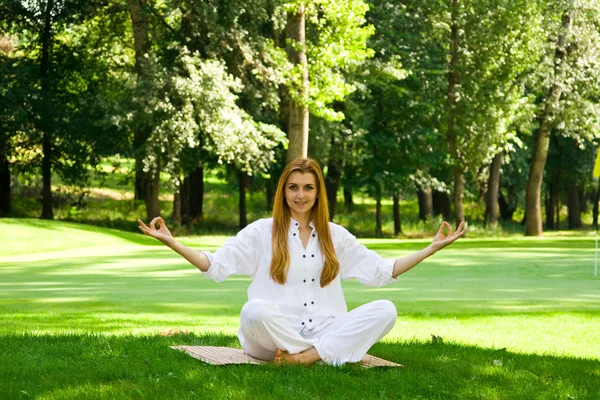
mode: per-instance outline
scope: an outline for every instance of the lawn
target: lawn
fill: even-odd
[[[176,344],[239,346],[235,337],[239,312],[246,298],[247,277],[234,277],[220,285],[208,280],[172,252],[142,235],[72,223],[26,219],[1,219],[0,224],[1,249],[0,274],[0,398],[316,398],[600,399],[600,279],[593,278],[594,242],[592,237],[525,239],[464,239],[402,276],[397,283],[380,289],[346,281],[345,294],[350,308],[375,299],[385,298],[395,302],[399,315],[395,329],[370,353],[406,365],[401,369],[364,369],[351,365],[338,368],[318,365],[309,367],[209,366],[168,348]],[[386,257],[400,256],[427,245],[427,240],[364,240],[365,244]],[[226,237],[184,237],[180,241],[199,249],[216,250]],[[163,336],[168,330],[181,330],[181,334]],[[431,334],[444,340],[433,342]]]

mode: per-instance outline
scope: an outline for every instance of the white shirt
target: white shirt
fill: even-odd
[[[252,282],[248,289],[248,300],[261,299],[276,302],[298,332],[307,329],[313,332],[319,331],[328,325],[333,318],[347,312],[347,307],[341,285],[341,279],[349,280],[354,278],[364,284],[372,286],[381,286],[397,281],[392,276],[395,259],[384,259],[375,252],[358,243],[355,237],[344,228],[333,223],[328,223],[333,244],[340,266],[340,274],[328,285],[321,289],[320,280],[324,262],[316,231],[313,222],[309,224],[312,229],[306,249],[303,247],[298,229],[298,222],[292,219],[288,235],[288,246],[290,254],[290,263],[286,283],[282,285],[273,281],[270,275],[270,265],[272,257],[272,217],[255,221],[242,230],[234,237],[227,240],[222,247],[213,254],[205,251],[211,265],[204,275],[217,282],[223,281],[231,274],[252,276]]]

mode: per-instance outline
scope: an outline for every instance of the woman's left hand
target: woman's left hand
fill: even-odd
[[[443,221],[438,231],[431,244],[431,246],[436,252],[440,250],[449,245],[463,236],[467,229],[464,225],[464,221],[463,220],[454,233],[449,223]],[[447,234],[443,234],[445,229],[447,229]]]

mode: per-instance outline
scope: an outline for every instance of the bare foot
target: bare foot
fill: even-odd
[[[286,350],[276,349],[275,353],[274,362],[278,364],[297,363],[301,363],[300,358],[300,354],[289,354]]]
[[[182,330],[176,329],[168,329],[170,330],[163,331],[158,334],[161,336],[172,336],[180,334],[189,334],[190,332],[186,329]]]
[[[297,354],[291,354],[286,351],[278,348],[275,352],[274,362],[278,364],[299,364],[310,365],[317,361],[321,360],[320,356],[314,347],[312,347],[302,352]]]

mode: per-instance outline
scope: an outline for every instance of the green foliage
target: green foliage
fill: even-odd
[[[548,163],[546,184],[560,170],[591,190],[596,184],[588,176],[600,129],[600,6],[597,1],[540,1],[460,0],[455,4],[433,0],[394,2],[371,0],[324,1],[218,0],[203,3],[189,0],[146,1],[142,10],[150,45],[138,77],[128,1],[27,1],[7,0],[0,3],[0,150],[13,174],[33,174],[41,168],[43,137],[52,137],[49,153],[53,170],[63,184],[80,188],[57,194],[61,217],[80,218],[81,209],[75,203],[90,173],[105,156],[120,154],[128,158],[144,153],[146,171],[166,171],[171,179],[170,191],[179,184],[180,177],[200,165],[233,178],[241,171],[254,175],[254,190],[264,189],[280,172],[286,143],[284,135],[286,101],[290,97],[309,108],[311,115],[310,154],[326,166],[329,161],[338,162],[344,186],[385,198],[399,193],[409,200],[416,189],[430,187],[447,193],[453,165],[465,170],[465,198],[476,203],[483,194],[488,162],[499,152],[505,153],[501,191],[513,206],[522,202],[526,166],[534,148],[530,135],[537,128],[549,89],[560,80],[562,95],[553,112],[553,140],[558,143]],[[287,60],[285,35],[286,13],[301,4],[305,6],[310,89],[304,98],[299,98],[300,71]],[[572,11],[573,29],[563,47],[557,45],[564,11]],[[118,220],[138,211],[139,203],[126,208],[119,204],[100,219]],[[447,136],[449,112],[454,114],[457,149],[451,154]],[[450,72],[457,72],[456,102],[448,105],[448,80]],[[450,65],[452,25],[458,27],[457,65]],[[17,213],[26,213],[36,201],[18,199]],[[555,62],[556,51],[565,53],[564,78]],[[263,215],[263,203],[250,213]],[[47,29],[43,28],[47,14],[51,17]],[[480,215],[477,203],[472,215]]]
[[[7,1],[0,8],[0,17],[4,22],[2,28],[15,33],[17,40],[16,48],[8,57],[1,60],[3,68],[12,69],[9,83],[13,89],[11,107],[12,119],[19,122],[9,130],[14,135],[8,152],[20,170],[31,170],[40,166],[43,134],[52,137],[51,152],[51,161],[53,168],[65,181],[80,184],[87,180],[87,167],[97,165],[101,154],[115,142],[114,137],[102,122],[105,117],[104,110],[96,105],[96,100],[104,95],[102,83],[108,80],[109,73],[107,63],[98,61],[93,52],[89,52],[90,44],[94,39],[87,35],[95,30],[86,27],[86,22],[94,26],[93,20],[102,12],[110,10],[111,5],[90,1],[82,2],[62,1],[33,3],[29,2]],[[44,64],[42,48],[45,42],[47,47],[48,61]],[[54,7],[46,20],[47,9],[51,3]],[[44,32],[45,21],[50,24]],[[95,37],[100,44],[104,38]]]
[[[281,22],[286,11],[294,12],[299,3],[305,4],[306,22],[306,51],[308,62],[310,89],[305,98],[301,98],[302,72],[300,64],[291,70],[286,83],[289,89],[289,94],[297,103],[306,105],[310,113],[330,121],[338,121],[344,119],[344,113],[331,106],[343,100],[357,88],[347,76],[360,69],[363,62],[373,56],[373,50],[367,46],[367,40],[374,32],[373,26],[366,24],[365,14],[368,10],[368,4],[362,0],[347,0],[341,1],[312,0],[286,3],[277,11]],[[300,46],[297,42],[292,46]]]
[[[160,166],[173,175],[179,170],[181,153],[187,148],[192,149],[202,145],[204,150],[215,156],[219,163],[229,164],[249,174],[266,171],[274,157],[274,147],[286,141],[284,134],[275,126],[254,121],[250,115],[237,106],[235,93],[241,90],[241,81],[228,74],[223,63],[216,60],[203,60],[198,53],[191,53],[184,47],[175,62],[181,69],[173,71],[161,66],[159,60],[149,61],[148,66],[151,70],[148,80],[136,82],[142,89],[134,99],[133,120],[142,121],[151,127],[144,164],[147,171],[155,171]],[[121,119],[129,118],[126,113]]]
[[[585,148],[587,143],[595,145],[600,136],[600,28],[600,4],[594,1],[578,3],[575,9],[573,31],[566,49],[568,67],[566,71],[565,82],[565,91],[561,100],[560,111],[557,117],[557,133],[575,139],[581,149]]]

